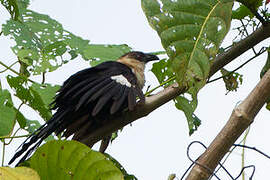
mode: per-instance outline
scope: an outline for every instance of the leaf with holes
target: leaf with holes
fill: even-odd
[[[30,134],[35,132],[41,125],[39,121],[35,120],[32,120],[26,119],[26,124],[24,128],[24,129],[30,133]],[[53,135],[51,135],[47,137],[44,141],[46,142],[52,140],[54,140],[55,139]]]
[[[241,85],[243,81],[243,75],[240,74],[236,72],[232,72],[227,70],[224,68],[223,67],[220,71],[223,77],[223,80],[225,84],[226,90],[227,88],[227,93],[225,94],[227,94],[231,91],[238,91],[236,90],[240,87],[238,86]]]
[[[1,4],[7,9],[11,16],[14,20],[17,20],[19,15],[19,10],[17,2],[17,0],[0,0]]]
[[[12,48],[16,55],[24,62],[30,66],[34,74],[39,74],[42,72],[51,71],[55,70],[62,65],[63,61],[61,56],[71,51],[78,53],[82,53],[85,47],[89,44],[89,40],[84,40],[63,29],[62,25],[60,23],[46,15],[35,12],[30,10],[26,10],[22,15],[22,23],[17,21],[11,20],[7,21],[7,23],[3,25],[3,32],[5,36],[9,35],[16,41],[16,45]]]
[[[50,141],[39,148],[27,162],[23,163],[28,166],[37,171],[41,179],[53,180],[56,176],[58,180],[68,180],[75,179],[86,180],[90,179],[93,180],[97,179],[108,180],[123,180],[123,176],[120,170],[107,158],[101,153],[92,150],[87,146],[76,141]]]
[[[152,71],[154,73],[158,80],[161,85],[164,82],[169,80],[170,78],[175,76],[175,74],[172,69],[171,65],[171,61],[167,59],[163,59],[153,64],[151,72]],[[170,82],[165,85],[168,85],[172,83],[174,82]]]
[[[142,7],[150,25],[156,30],[161,39],[162,44],[166,51],[170,59],[170,66],[167,68],[172,68],[176,76],[177,82],[181,85],[187,85],[189,88],[188,93],[192,95],[193,99],[192,101],[197,101],[197,93],[205,84],[209,74],[210,66],[215,57],[218,52],[220,44],[229,30],[231,21],[231,15],[233,2],[229,0],[167,0],[142,0]]]
[[[115,60],[117,59],[124,54],[132,50],[131,49],[131,48],[126,45],[104,45],[92,44],[94,45],[90,45],[85,48],[83,56],[84,59],[91,59],[92,61],[90,62],[91,66],[94,66],[103,62],[110,60]]]

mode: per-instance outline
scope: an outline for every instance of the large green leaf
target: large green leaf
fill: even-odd
[[[198,91],[205,85],[210,69],[211,64],[219,50],[219,46],[230,28],[231,16],[233,2],[229,0],[150,0],[142,0],[142,7],[149,22],[152,28],[156,30],[161,39],[162,44],[170,58],[167,69],[172,69],[176,75],[176,79],[178,83],[189,87],[188,93],[191,94],[193,104],[196,105]],[[162,69],[166,69],[165,65],[161,70],[158,74],[163,74]],[[188,107],[191,109],[196,109],[193,107]],[[197,120],[193,118],[192,121]],[[187,119],[191,119],[188,116]],[[194,131],[191,128],[190,131]]]
[[[42,180],[53,180],[57,177],[58,180],[67,180],[71,179],[86,180],[123,180],[123,176],[118,168],[114,166],[112,162],[101,153],[92,150],[87,146],[76,141],[50,141],[38,149],[32,157],[25,164],[37,171]]]
[[[43,72],[50,72],[55,70],[63,64],[75,58],[80,54],[84,59],[89,60],[89,59],[94,60],[92,65],[108,60],[113,60],[131,50],[127,45],[90,45],[89,40],[85,40],[63,29],[61,24],[47,15],[42,14],[29,10],[24,10],[22,13],[22,21],[9,20],[6,24],[3,25],[3,34],[10,37],[16,41],[16,45],[12,48],[14,52],[19,58],[23,62],[28,65],[28,69],[35,74],[39,74]],[[66,59],[62,58],[64,54],[69,54],[70,58]]]
[[[52,71],[56,69],[60,66],[65,62],[61,57],[64,53],[72,51],[74,53],[83,53],[83,49],[88,45],[89,41],[76,36],[69,32],[63,29],[62,25],[60,23],[46,15],[40,14],[36,12],[30,10],[26,10],[23,14],[22,22],[11,20],[7,21],[7,23],[3,25],[3,31],[4,35],[9,35],[16,41],[16,45],[12,48],[15,53],[22,61],[30,66],[32,71],[36,74],[40,74],[41,72]]]

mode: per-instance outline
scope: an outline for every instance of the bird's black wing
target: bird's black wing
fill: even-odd
[[[101,120],[103,124],[106,117],[114,115],[126,109],[133,110],[139,96],[140,101],[144,101],[144,96],[137,83],[136,77],[128,66],[118,62],[108,61],[97,66],[80,71],[66,80],[56,96],[52,107],[57,111],[49,121],[30,136],[22,145],[20,150],[13,157],[10,162],[11,163],[25,152],[27,153],[22,158],[20,162],[24,161],[41,143],[44,139],[54,132],[58,134],[64,131],[64,136],[69,136],[75,133],[74,139],[78,140],[85,137],[90,132],[96,128]]]

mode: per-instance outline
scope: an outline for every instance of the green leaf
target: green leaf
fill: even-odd
[[[111,61],[114,60],[118,59],[119,57],[128,52],[131,51],[131,48],[126,45],[110,45],[92,44],[94,45],[90,45],[85,48],[83,56],[84,59],[91,59],[92,61],[90,62],[91,66],[94,66],[103,62],[111,60]]]
[[[260,6],[262,5],[263,0],[236,0],[246,6],[248,8],[252,10],[257,10],[259,7]]]
[[[194,114],[194,112],[197,106],[197,98],[194,102],[194,100],[189,100],[183,96],[178,96],[175,101],[175,105],[177,108],[178,109],[183,111],[184,112],[187,119],[189,130],[189,134],[192,135],[197,129],[200,125],[201,124],[201,120]]]
[[[89,41],[76,36],[69,32],[63,29],[62,25],[60,23],[46,15],[40,14],[36,12],[30,10],[26,10],[23,14],[22,23],[17,21],[11,20],[7,21],[7,23],[3,25],[3,32],[5,36],[9,35],[16,41],[16,45],[12,48],[15,54],[27,64],[31,66],[30,70],[32,70],[34,74],[38,74],[49,71],[50,72],[55,70],[62,65],[63,62],[61,56],[67,52],[72,50],[78,54],[83,52],[84,48],[88,45]]]
[[[14,124],[15,124],[16,113],[14,109],[13,108],[2,105],[0,105],[0,136],[6,136],[10,134],[12,132]]]
[[[46,120],[48,120],[51,118],[52,114],[50,108],[44,103],[48,103],[46,102],[44,102],[41,96],[33,87],[29,87],[25,78],[21,76],[16,77],[8,76],[7,75],[7,80],[11,88],[15,89],[16,93],[15,95],[23,102],[25,103],[35,110],[39,112],[40,116]]]
[[[240,5],[240,7],[235,10],[232,11],[232,19],[236,19],[241,20],[246,17],[249,16],[247,17],[253,18],[254,16],[252,12],[245,6],[244,5]]]
[[[25,128],[27,120],[24,116],[18,109],[14,108],[14,109],[16,112],[16,117],[17,121],[19,124],[21,128]]]
[[[171,61],[167,59],[163,59],[153,64],[151,71],[154,73],[158,80],[160,84],[166,81],[171,77],[175,76],[175,72],[174,74],[172,67],[171,66]],[[168,85],[172,83],[174,82],[169,82],[171,83],[165,84]]]
[[[8,90],[0,90],[0,106],[6,106],[10,108],[14,108],[13,109],[16,113],[16,118],[21,128],[25,127],[26,123],[26,120],[21,112],[13,106],[13,102],[12,101],[11,96]]]
[[[35,120],[31,120],[27,119],[26,121],[26,125],[25,125],[24,129],[30,133],[34,133],[41,125],[39,121]],[[45,142],[50,141],[55,139],[54,136],[51,135],[44,140]]]
[[[36,131],[41,125],[39,122],[40,121],[34,120],[29,120],[29,118],[26,122],[26,125],[24,129],[30,133],[32,133]]]
[[[161,68],[159,68],[161,72],[156,72],[160,81],[165,78],[159,77],[163,73],[162,69],[172,69],[176,76],[176,80],[181,85],[188,86],[188,92],[192,98],[190,101],[195,106],[191,108],[194,111],[197,105],[197,93],[206,83],[210,69],[210,66],[217,54],[221,43],[230,28],[232,7],[233,3],[232,1],[206,0],[154,0],[142,0],[142,7],[150,25],[156,30],[161,39],[162,44],[169,57],[169,63]],[[191,125],[192,119],[192,113],[185,112],[190,110],[184,110],[184,106],[178,109],[182,109],[185,113],[189,122],[189,126],[191,131],[195,125]],[[183,104],[187,104],[183,98],[181,98],[177,101],[179,105],[183,99]]]
[[[8,106],[13,105],[13,103],[11,97],[11,96],[8,90],[2,89],[0,89],[0,105],[3,105]]]
[[[111,161],[112,161],[115,166],[119,169],[120,169],[120,170],[124,176],[124,180],[139,180],[133,175],[131,175],[127,173],[127,172],[121,164],[115,159],[111,156],[109,154],[105,153],[104,155]]]
[[[50,108],[50,105],[54,99],[55,96],[60,87],[59,85],[54,85],[54,86],[50,84],[41,84],[43,85],[35,83],[30,86],[38,93],[43,102],[47,108]]]
[[[17,20],[19,15],[19,11],[18,7],[17,0],[0,0],[1,4],[7,9],[10,14],[12,18],[12,19]]]
[[[0,179],[3,180],[40,180],[40,179],[37,173],[32,169],[25,167],[18,167],[14,168],[6,167],[0,167]]]
[[[227,93],[231,91],[237,91],[238,87],[239,89],[239,84],[242,84],[243,79],[243,75],[240,74],[236,72],[227,71],[227,70],[223,68],[220,70],[223,77],[223,80],[225,84],[225,86],[228,92]]]
[[[118,168],[101,153],[92,150],[87,146],[76,141],[50,141],[39,148],[29,160],[25,164],[37,171],[41,179],[53,180],[56,176],[58,180],[68,180],[74,179],[87,180],[91,179],[92,180],[123,180],[123,176]]]

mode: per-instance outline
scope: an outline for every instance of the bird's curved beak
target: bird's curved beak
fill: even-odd
[[[154,61],[155,60],[159,60],[158,56],[151,54],[147,53],[149,54],[145,54],[145,62]]]

